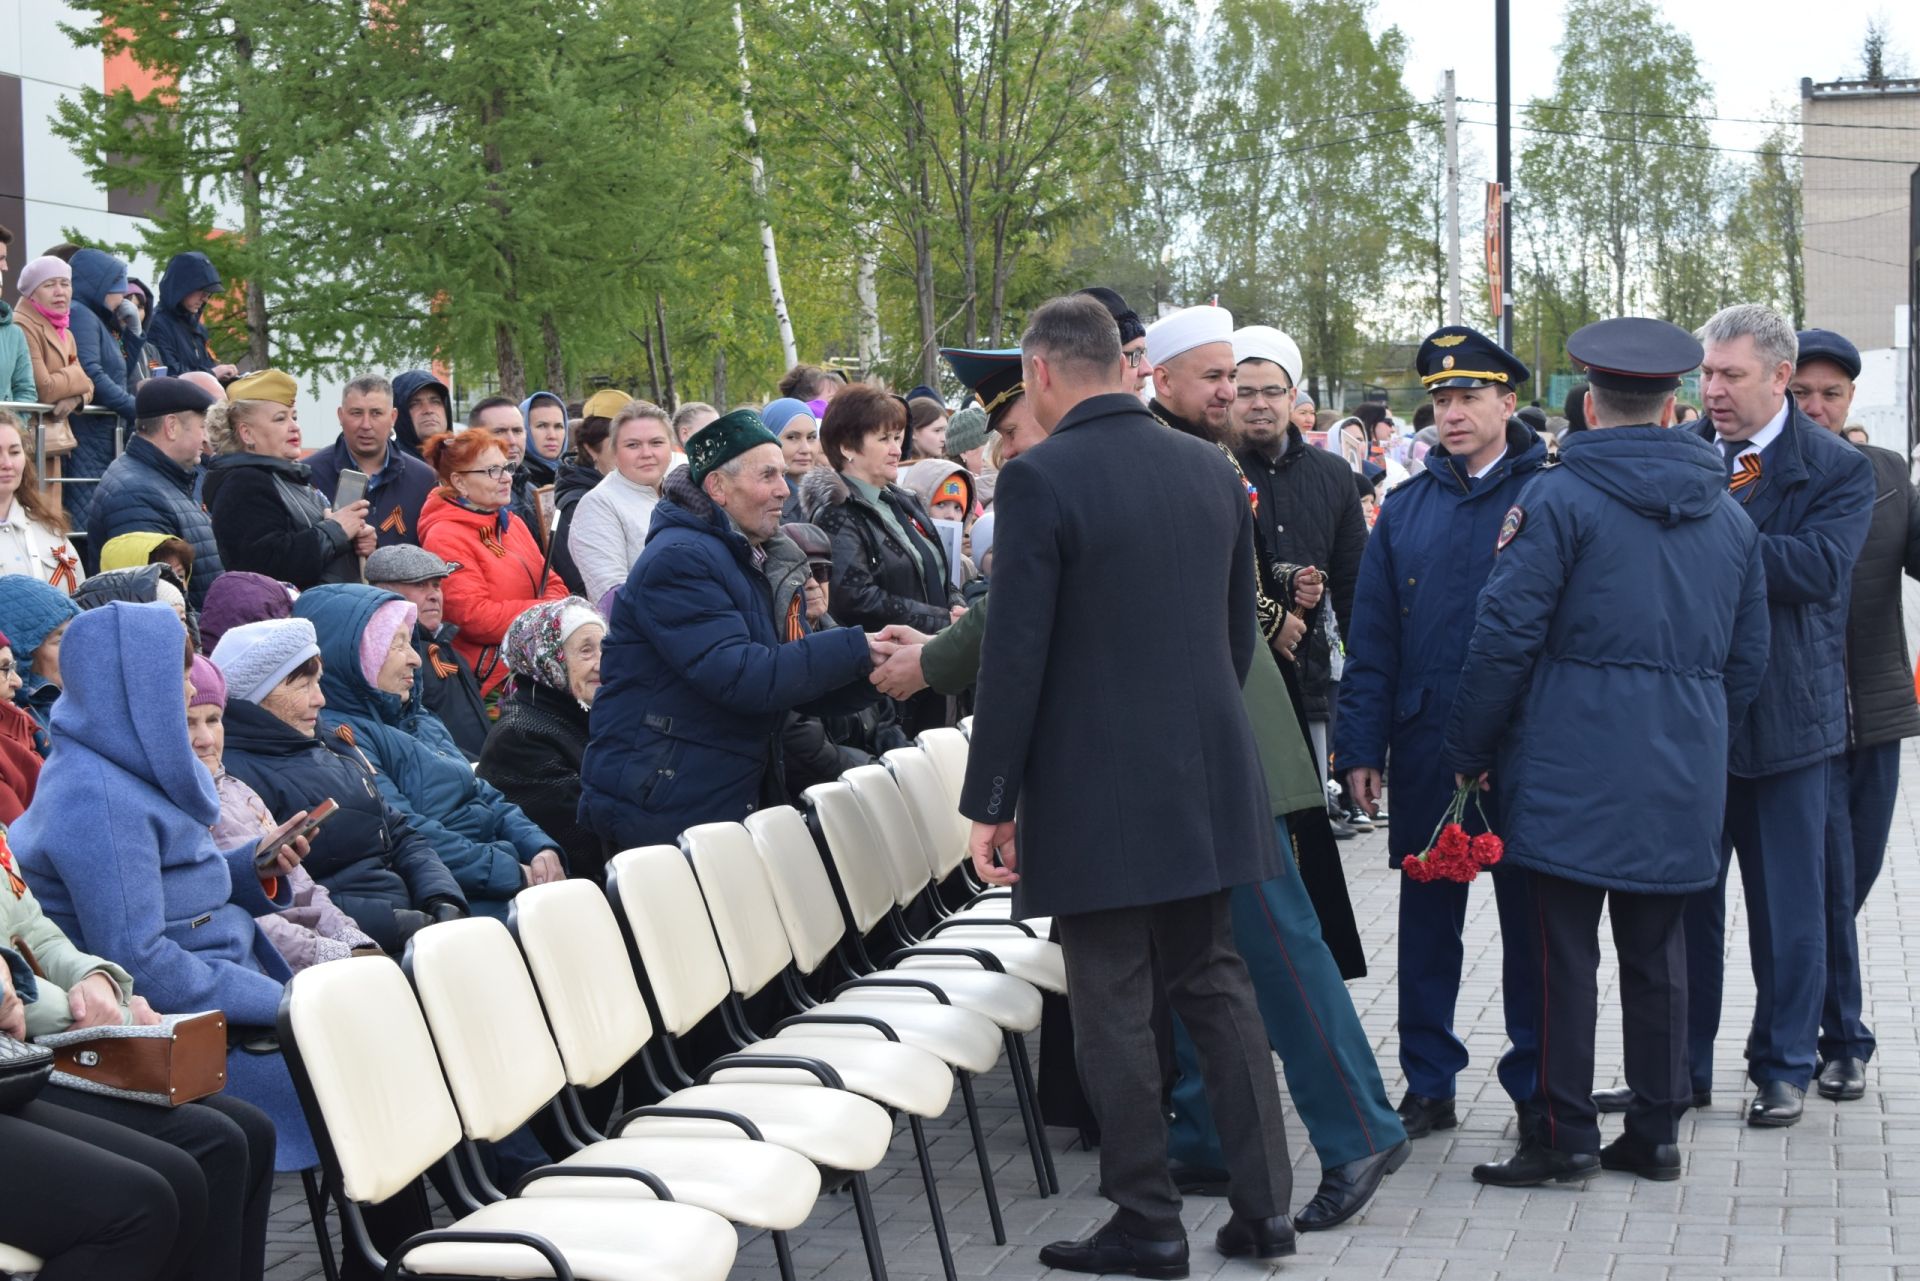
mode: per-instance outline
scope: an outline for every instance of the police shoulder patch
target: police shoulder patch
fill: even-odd
[[[1525,513],[1522,507],[1516,504],[1509,509],[1503,520],[1496,544],[1496,551],[1503,550],[1518,534],[1524,525]]]

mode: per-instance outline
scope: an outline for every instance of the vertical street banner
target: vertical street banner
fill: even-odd
[[[1503,293],[1502,289],[1504,244],[1502,234],[1503,216],[1501,183],[1489,182],[1486,187],[1485,234],[1485,253],[1492,315],[1497,319],[1503,314]]]

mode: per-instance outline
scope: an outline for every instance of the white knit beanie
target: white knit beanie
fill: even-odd
[[[304,617],[256,621],[233,627],[223,635],[210,657],[227,682],[230,697],[258,703],[296,668],[320,653],[313,624]]]

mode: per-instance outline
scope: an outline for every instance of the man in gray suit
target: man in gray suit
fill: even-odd
[[[1052,1268],[1172,1279],[1188,1275],[1188,1248],[1167,1163],[1160,1065],[1149,1020],[1156,957],[1171,1005],[1198,1045],[1207,1091],[1223,1140],[1233,1215],[1216,1240],[1223,1253],[1273,1258],[1292,1253],[1291,1186],[1279,1092],[1247,970],[1232,943],[1227,891],[1278,874],[1279,857],[1264,778],[1240,690],[1256,651],[1255,568],[1250,506],[1220,498],[1242,492],[1231,462],[1218,448],[1164,429],[1126,389],[1117,325],[1099,301],[1078,296],[1050,301],[1035,312],[1022,342],[1026,392],[1050,442],[1000,472],[993,611],[987,626],[962,812],[973,821],[973,864],[990,883],[1014,886],[1016,916],[1054,916],[1065,953],[1081,1077],[1102,1130],[1101,1181],[1118,1212],[1088,1239],[1047,1245],[1039,1257]],[[1129,610],[1142,582],[1157,584],[1159,609]]]

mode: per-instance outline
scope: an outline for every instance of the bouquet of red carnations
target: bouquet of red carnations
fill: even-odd
[[[1480,778],[1470,778],[1460,787],[1432,837],[1426,850],[1403,860],[1402,870],[1412,881],[1425,882],[1448,880],[1463,883],[1474,881],[1481,868],[1496,865],[1504,854],[1504,842],[1490,831],[1470,838],[1463,827],[1465,809],[1470,801],[1485,827],[1487,822],[1479,801]]]

